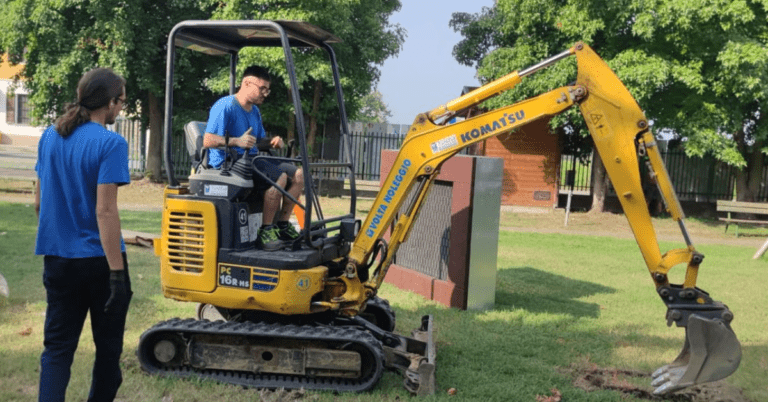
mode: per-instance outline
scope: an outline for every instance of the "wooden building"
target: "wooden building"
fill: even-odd
[[[502,205],[508,205],[538,207],[555,207],[558,202],[558,182],[560,171],[561,150],[558,136],[549,130],[549,119],[542,119],[527,124],[511,134],[504,134],[494,137],[476,145],[469,152],[474,155],[479,155],[504,159],[504,175],[502,185]],[[481,111],[473,108],[461,114],[466,118],[478,115]],[[475,88],[465,87],[462,94],[467,93]]]

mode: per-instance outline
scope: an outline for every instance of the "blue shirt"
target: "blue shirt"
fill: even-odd
[[[253,128],[252,134],[258,141],[266,136],[262,123],[262,120],[259,109],[254,104],[250,111],[246,111],[240,104],[234,95],[229,95],[220,99],[212,106],[205,132],[215,134],[224,137],[227,132],[231,138],[241,137],[249,128]],[[217,168],[224,162],[224,152],[220,150],[211,148],[208,155],[208,162],[212,167]],[[254,155],[258,153],[258,148],[255,146],[249,150],[249,154]],[[233,147],[241,156],[245,152],[241,147]]]
[[[38,159],[35,167],[40,183],[40,211],[35,253],[39,255],[48,255],[70,258],[100,257],[105,255],[101,244],[96,214],[97,185],[102,184],[113,184],[122,185],[131,182],[128,166],[128,145],[124,138],[95,122],[88,122],[76,128],[70,136],[62,138],[53,125],[45,130],[38,144]],[[125,252],[125,245],[121,238],[121,250]]]

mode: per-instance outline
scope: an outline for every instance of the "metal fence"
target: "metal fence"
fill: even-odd
[[[733,198],[736,168],[716,160],[712,157],[689,157],[681,150],[669,150],[662,148],[661,153],[673,184],[681,201],[713,202],[719,199],[729,199]],[[353,122],[350,125],[350,141],[351,155],[356,179],[375,181],[380,180],[381,150],[386,149],[399,149],[410,127],[408,125]],[[141,125],[137,120],[118,119],[112,129],[124,136],[129,144],[129,165],[132,173],[143,173],[146,165],[147,132],[141,130]],[[585,193],[591,192],[592,156],[582,161],[571,155],[561,155],[560,189],[568,190],[566,179],[570,170],[574,171],[574,191]],[[182,179],[187,178],[190,172],[191,161],[183,138],[179,136],[173,138],[172,150],[175,174]],[[768,162],[762,173],[761,187],[756,200],[760,202],[768,201]],[[345,179],[349,171],[342,168],[334,168],[323,172],[312,172],[326,178]],[[341,160],[345,160],[346,156],[343,145],[339,143]],[[320,158],[312,161],[323,162]]]
[[[732,199],[734,194],[735,177],[737,168],[721,162],[710,156],[700,157],[688,157],[683,150],[670,150],[662,149],[661,154],[673,185],[680,200],[700,202],[713,202],[717,200]],[[594,154],[582,161],[571,155],[561,155],[561,169],[560,188],[565,190],[569,188],[566,181],[568,170],[575,171],[574,192],[590,192],[592,185],[591,171]],[[763,180],[757,201],[768,201],[768,189],[765,185],[768,174],[768,165],[763,171]],[[641,166],[641,174],[646,175],[645,166]],[[609,191],[610,196],[615,194],[611,185]]]
[[[108,128],[122,135],[128,141],[128,148],[129,168],[131,173],[144,173],[146,166],[146,142],[147,138],[146,134],[142,132],[140,121],[131,119],[126,119],[122,117],[118,117],[113,125]]]
[[[559,188],[567,190],[570,186],[567,179],[568,177],[568,172],[573,172],[573,190],[576,192],[591,192],[592,156],[590,155],[587,159],[582,161],[577,157],[573,155],[561,155],[561,169]]]
[[[381,151],[385,149],[399,149],[409,129],[409,125],[351,122],[350,126],[351,158],[354,167],[356,180],[380,180]],[[343,145],[339,150],[343,161],[346,156]]]
[[[140,121],[118,117],[114,125],[108,127],[112,130],[122,135],[128,143],[129,167],[131,173],[144,174],[146,167],[146,162],[148,135],[147,130],[142,130]],[[172,139],[172,147],[173,165],[174,173],[178,178],[185,179],[189,176],[191,168],[191,159],[187,151],[185,142],[183,137],[175,135]],[[165,178],[165,172],[163,168],[162,174]],[[165,157],[164,153],[161,153],[161,158]],[[163,159],[160,163],[164,163]]]

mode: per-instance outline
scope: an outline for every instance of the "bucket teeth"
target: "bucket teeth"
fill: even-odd
[[[655,387],[654,394],[663,395],[689,386],[718,380],[726,377],[735,372],[739,365],[741,357],[741,351],[740,344],[732,330],[719,319],[708,319],[694,314],[689,317],[686,329],[686,339],[682,350],[678,356],[671,364],[661,367],[652,374],[653,380],[651,385]]]

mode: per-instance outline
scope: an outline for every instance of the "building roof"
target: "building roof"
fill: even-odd
[[[24,67],[24,65],[20,64],[13,66],[8,62],[8,54],[3,54],[0,60],[0,79],[13,79],[20,74]]]

